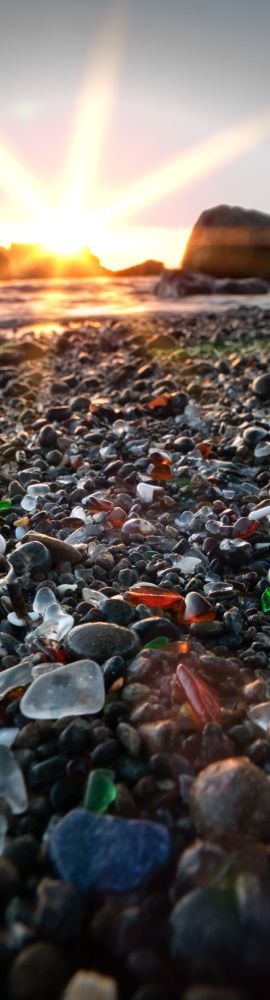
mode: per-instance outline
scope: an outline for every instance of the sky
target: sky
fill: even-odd
[[[202,210],[219,203],[238,204],[270,212],[270,141],[269,60],[270,0],[189,0],[95,0],[0,0],[0,244],[21,240],[41,242],[54,249],[71,251],[87,243],[106,266],[124,266],[147,257],[162,259],[170,266],[178,265],[188,233]]]

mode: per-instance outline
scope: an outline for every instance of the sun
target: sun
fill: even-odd
[[[154,256],[160,256],[170,262],[169,231],[152,228],[151,234],[145,226],[136,227],[136,217],[141,210],[219,169],[226,164],[238,158],[260,142],[270,132],[270,111],[236,124],[205,139],[120,191],[101,190],[99,172],[111,107],[114,96],[119,62],[119,32],[112,35],[111,24],[106,41],[102,40],[91,75],[85,80],[79,97],[63,176],[56,179],[54,190],[47,192],[9,150],[4,139],[0,137],[0,188],[12,195],[13,201],[24,205],[29,220],[23,242],[38,244],[57,257],[71,257],[82,254],[83,248],[88,247],[102,259],[104,255],[114,266],[119,258],[125,259],[125,246],[140,259],[152,256],[151,247],[155,249]],[[179,261],[184,235],[180,225],[175,230],[175,263]],[[160,244],[161,249],[157,255],[156,248]]]

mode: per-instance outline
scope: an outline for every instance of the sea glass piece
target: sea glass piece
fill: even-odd
[[[83,526],[78,528],[71,532],[71,534],[64,540],[68,543],[76,546],[78,543],[85,542],[91,538],[93,534],[93,529],[92,524],[84,524]]]
[[[182,623],[190,624],[194,622],[205,621],[213,621],[216,616],[215,610],[208,600],[204,596],[199,593],[191,591],[186,596],[182,606],[179,610],[177,616],[179,622]]]
[[[108,520],[114,528],[122,528],[127,517],[126,513],[122,508],[118,507],[113,507],[108,516]]]
[[[28,511],[29,513],[34,512],[37,506],[37,498],[36,498],[29,496],[25,496],[21,502],[21,505],[22,509]]]
[[[28,496],[36,498],[43,497],[50,493],[51,489],[51,483],[34,483],[28,485],[26,491]]]
[[[13,727],[4,727],[0,729],[0,744],[10,749],[15,741],[17,735],[20,729]]]
[[[204,565],[203,561],[198,558],[200,557],[189,555],[185,555],[178,559],[174,559],[172,564],[172,568],[177,568],[185,575],[191,575],[195,573],[200,571]]]
[[[262,610],[265,614],[266,613],[270,612],[270,587],[263,592],[261,599],[261,604]]]
[[[130,424],[126,421],[125,421],[121,419],[114,421],[111,427],[111,431],[116,437],[120,438],[126,433],[130,430]]]
[[[5,553],[6,549],[6,539],[2,536],[4,535],[0,534],[0,554],[2,555]]]
[[[147,408],[150,410],[154,410],[157,408],[162,407],[162,408],[167,406],[170,399],[170,394],[168,393],[164,393],[157,396],[155,397],[147,403]]]
[[[175,608],[179,608],[184,607],[184,599],[180,594],[155,586],[157,585],[141,582],[131,587],[129,591],[124,594],[124,600],[133,605],[143,604],[148,607]]]
[[[234,537],[238,537],[243,539],[247,539],[253,535],[257,529],[258,525],[256,520],[252,521],[249,517],[240,517],[235,523],[233,527],[233,533]]]
[[[73,616],[62,612],[59,605],[54,604],[49,606],[52,609],[50,618],[48,614],[48,608],[45,612],[46,618],[41,625],[40,625],[28,636],[28,640],[32,640],[34,641],[39,638],[43,639],[47,639],[53,642],[60,642],[67,633],[74,625],[74,620]]]
[[[147,469],[147,474],[155,481],[168,481],[172,480],[173,476],[171,466],[165,464],[155,464],[151,463]]]
[[[21,541],[21,540],[25,535],[28,529],[28,528],[22,525],[20,525],[15,528],[15,534],[16,540]]]
[[[86,586],[82,590],[82,596],[83,600],[98,607],[102,608],[106,599],[104,594],[91,588]]]
[[[209,458],[211,454],[212,450],[211,444],[207,442],[196,443],[196,447],[204,458]]]
[[[43,616],[47,607],[56,601],[55,595],[53,591],[48,587],[41,587],[37,590],[33,604],[33,611]]]
[[[83,659],[68,664],[42,676],[34,681],[21,700],[20,707],[22,714],[28,718],[41,719],[58,719],[68,716],[75,716],[87,714],[94,714],[100,711],[104,704],[105,698],[103,675],[100,667],[95,661],[88,659]]]
[[[91,494],[84,499],[83,502],[92,513],[97,513],[103,511],[110,511],[113,506],[112,501],[107,498],[98,491],[95,493]]]
[[[270,700],[262,703],[257,704],[250,707],[247,713],[250,720],[255,723],[258,728],[262,733],[266,733],[270,724]]]
[[[143,648],[143,650],[147,649],[151,649],[158,650],[163,648],[169,645],[170,644],[170,640],[165,636],[159,636],[147,643]]]
[[[154,464],[160,465],[161,464],[169,465],[172,464],[172,459],[171,455],[167,452],[156,448],[150,448],[148,453],[150,461]]]
[[[155,529],[154,525],[150,522],[144,519],[140,518],[131,518],[130,520],[126,520],[122,528],[122,532],[127,535],[141,535],[145,536],[155,534]]]
[[[9,748],[4,745],[0,745],[0,795],[6,800],[14,814],[20,814],[26,810],[28,801],[27,793],[23,775],[14,755]]]
[[[248,519],[251,521],[257,521],[267,516],[268,518],[270,515],[270,504],[265,506],[257,509],[253,509],[248,515]]]
[[[164,495],[163,489],[150,483],[140,482],[137,486],[136,491],[138,498],[143,502],[147,504],[152,504],[152,502]]]
[[[75,518],[76,518],[82,521],[83,522],[85,522],[87,515],[86,510],[81,506],[75,506],[71,511],[70,517]]]
[[[112,780],[103,769],[96,769],[90,773],[87,782],[83,805],[87,810],[100,814],[105,813],[109,807],[115,800],[117,793],[117,788]]]
[[[22,628],[25,624],[25,620],[22,618],[18,617],[18,616],[15,611],[8,613],[7,619],[10,623],[18,627]]]
[[[207,723],[220,720],[220,701],[218,693],[211,688],[206,683],[196,676],[195,671],[189,666],[180,663],[177,668],[176,673],[176,679],[192,710],[200,727],[203,728]]]
[[[185,510],[175,517],[175,525],[181,529],[179,530],[185,532],[183,533],[188,533],[190,524],[194,516],[193,512],[189,510]]]
[[[51,829],[48,841],[48,851],[59,878],[74,885],[82,892],[95,889],[100,893],[110,894],[131,893],[142,887],[161,871],[169,861],[171,850],[171,841],[170,834],[166,826],[149,820],[99,815],[84,809],[73,809]],[[87,995],[94,999],[94,994],[92,990]]]
[[[54,660],[56,661],[52,661],[42,662],[37,664],[32,668],[31,673],[33,679],[36,679],[47,673],[54,671],[55,669],[59,669],[60,665],[58,660]]]
[[[20,663],[1,672],[0,673],[0,698],[15,688],[25,686],[31,682],[31,670],[33,665],[32,661],[27,660]]]
[[[6,499],[0,501],[0,511],[10,510],[12,506],[12,501],[8,499]]]

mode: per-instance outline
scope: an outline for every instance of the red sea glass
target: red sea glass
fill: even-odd
[[[250,537],[254,534],[258,527],[258,522],[254,521],[249,521],[248,517],[240,517],[235,523],[233,529],[233,533],[234,537],[238,537],[244,539],[246,539]]]
[[[149,607],[154,607],[180,609],[184,606],[184,599],[178,594],[162,588],[155,587],[155,585],[144,583],[136,585],[132,588],[124,595],[124,599],[133,605],[143,604]]]
[[[168,403],[170,399],[171,398],[169,393],[164,393],[159,396],[156,397],[148,402],[147,406],[149,410],[154,410],[157,408],[167,406]]]
[[[111,524],[114,528],[121,528],[127,518],[127,514],[126,513],[123,509],[119,507],[114,507],[111,511],[109,515],[109,520]]]
[[[196,443],[196,447],[201,453],[204,458],[209,458],[212,452],[212,448],[209,442],[202,442],[197,444]]]
[[[104,497],[98,496],[98,494],[93,494],[88,497],[86,506],[92,514],[95,513],[103,512],[103,511],[107,512],[111,511],[113,506],[112,501]]]
[[[196,718],[197,722],[201,728],[211,722],[218,721],[220,717],[220,701],[218,693],[199,678],[195,674],[194,670],[190,667],[183,664],[179,664],[176,671],[176,679]]]
[[[154,464],[163,465],[172,465],[172,460],[170,456],[167,452],[153,448],[149,449],[149,457],[150,461]]]
[[[196,592],[189,592],[186,596],[182,606],[179,610],[177,616],[179,623],[184,624],[192,624],[193,622],[208,621],[213,621],[216,616],[215,610],[208,600],[202,595]]]
[[[157,465],[152,464],[148,467],[147,472],[151,477],[154,481],[169,481],[173,478],[171,468],[168,464],[163,463],[161,464],[155,464]]]

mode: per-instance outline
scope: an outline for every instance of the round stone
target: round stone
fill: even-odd
[[[88,623],[73,627],[67,636],[66,643],[67,647],[70,652],[79,658],[87,657],[89,656],[101,663],[113,655],[125,655],[136,653],[139,647],[139,642],[136,634],[132,630],[115,624],[99,623]]]
[[[249,427],[244,430],[243,435],[243,440],[248,447],[253,448],[257,445],[258,442],[262,440],[267,436],[267,431],[263,428],[255,425]]]
[[[47,448],[53,448],[57,445],[58,436],[56,431],[50,424],[46,424],[39,433],[39,442],[42,447]]]
[[[190,808],[192,818],[199,833],[214,838],[229,833],[242,833],[262,839],[269,837],[270,827],[270,782],[266,775],[257,767],[247,759],[248,758],[232,758],[211,764],[201,772],[195,780],[191,792]]]
[[[37,1000],[37,996],[41,1000],[56,1000],[63,989],[68,976],[67,968],[61,950],[50,942],[42,941],[30,945],[17,954],[11,967],[8,982],[8,994],[11,1000]]]
[[[51,557],[46,547],[40,541],[30,541],[22,545],[18,548],[8,557],[16,573],[20,575],[26,572],[32,572],[30,570],[45,571],[51,567]]]
[[[252,385],[252,391],[260,400],[264,401],[268,401],[270,398],[270,373],[264,373],[253,380]]]

